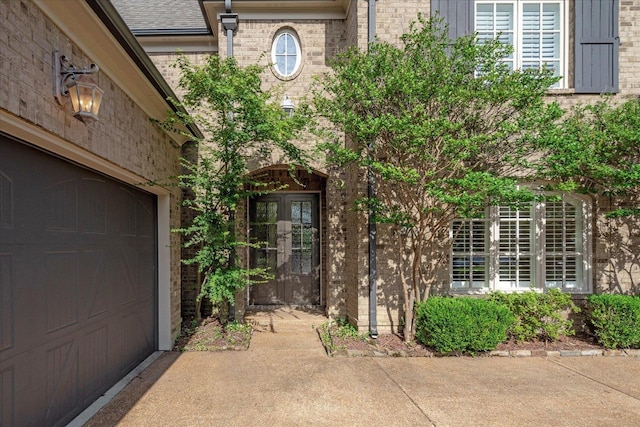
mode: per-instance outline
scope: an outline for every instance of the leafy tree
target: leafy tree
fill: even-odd
[[[377,185],[375,197],[362,197],[355,202],[358,209],[372,210],[372,221],[390,224],[398,237],[400,246],[410,250],[402,252],[399,274],[403,290],[404,340],[412,340],[415,333],[414,304],[427,299],[440,269],[445,268],[452,239],[449,232],[453,219],[482,216],[489,204],[515,205],[533,200],[534,193],[517,185],[534,174],[536,139],[538,133],[561,115],[558,105],[544,102],[545,91],[558,80],[547,70],[510,71],[501,60],[511,49],[492,40],[481,43],[473,36],[449,40],[440,20],[419,17],[398,45],[381,42],[371,44],[366,51],[353,48],[337,56],[331,65],[332,71],[322,77],[314,91],[314,104],[318,114],[330,123],[323,130],[327,142],[322,145],[331,164],[347,167],[368,168],[373,174]]]
[[[610,97],[591,105],[579,105],[573,108],[569,116],[555,127],[551,127],[545,138],[541,138],[541,149],[545,154],[543,163],[539,165],[544,175],[555,182],[555,186],[565,191],[576,191],[628,198],[628,206],[617,208],[609,213],[610,216],[640,215],[640,100],[634,99],[615,105]]]
[[[175,130],[178,124],[196,124],[205,136],[199,143],[197,162],[182,161],[188,172],[180,177],[180,186],[191,190],[194,197],[183,201],[184,206],[193,210],[194,218],[190,225],[177,230],[186,237],[185,247],[196,248],[194,257],[182,260],[186,264],[196,264],[203,277],[198,300],[206,296],[212,303],[233,302],[236,292],[253,283],[258,283],[269,278],[272,273],[262,268],[248,268],[235,262],[236,248],[251,245],[238,235],[235,212],[239,204],[248,197],[266,192],[268,183],[254,181],[248,174],[248,161],[253,158],[270,158],[273,152],[280,153],[282,161],[293,165],[307,165],[307,154],[295,146],[292,141],[305,127],[309,118],[305,109],[300,109],[291,117],[285,117],[273,91],[263,89],[261,75],[265,67],[254,65],[243,68],[232,58],[226,60],[212,55],[202,67],[192,64],[186,56],[181,56],[174,65],[181,71],[179,86],[185,92],[182,101],[172,101],[185,107],[189,114],[173,113],[162,125]]]

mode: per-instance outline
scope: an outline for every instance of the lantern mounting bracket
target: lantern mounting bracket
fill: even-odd
[[[94,74],[99,71],[99,67],[95,64],[90,64],[89,68],[79,68],[70,62],[66,56],[55,50],[53,54],[54,94],[55,98],[59,104],[63,105],[65,101],[64,97],[69,96],[69,90],[68,88],[74,85],[79,75]]]

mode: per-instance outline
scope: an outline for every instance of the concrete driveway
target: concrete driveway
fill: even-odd
[[[254,333],[249,351],[214,353],[203,352],[179,353],[163,353],[145,370],[137,376],[99,412],[86,422],[87,426],[461,426],[640,426],[640,357],[608,357],[506,358],[502,357],[404,358],[327,358],[313,327],[327,320],[318,314],[291,310],[279,310],[271,313],[256,313],[252,320],[262,325],[262,332]],[[75,424],[83,424],[87,414],[76,419]]]

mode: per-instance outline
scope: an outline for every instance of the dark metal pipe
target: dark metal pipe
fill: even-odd
[[[234,30],[230,28],[226,30],[227,34],[227,57],[233,57],[233,38]]]
[[[377,246],[377,226],[374,220],[372,222],[373,210],[369,207],[368,224],[368,235],[369,245],[368,249],[369,261],[369,328],[370,336],[375,339],[378,337],[377,322],[377,258],[376,254]],[[376,26],[376,0],[368,0],[368,46],[375,42]],[[368,198],[371,199],[375,197],[375,178],[370,166],[367,171],[368,186],[367,187]],[[369,143],[370,154],[375,146],[373,141]]]
[[[226,32],[227,40],[227,58],[233,58],[233,36],[238,26],[238,14],[232,13],[231,4],[231,0],[225,0],[225,9],[226,13],[220,15],[221,23]],[[228,321],[235,321],[235,305],[230,303],[229,302],[228,311]],[[229,264],[230,268],[234,268],[236,259],[234,250],[233,249],[229,256]],[[229,215],[231,223],[234,223],[235,215],[235,211],[231,211]]]

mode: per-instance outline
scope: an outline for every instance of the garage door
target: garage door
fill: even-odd
[[[156,202],[154,196],[25,145],[0,134],[0,397],[0,425],[60,425],[69,421],[156,349]]]

